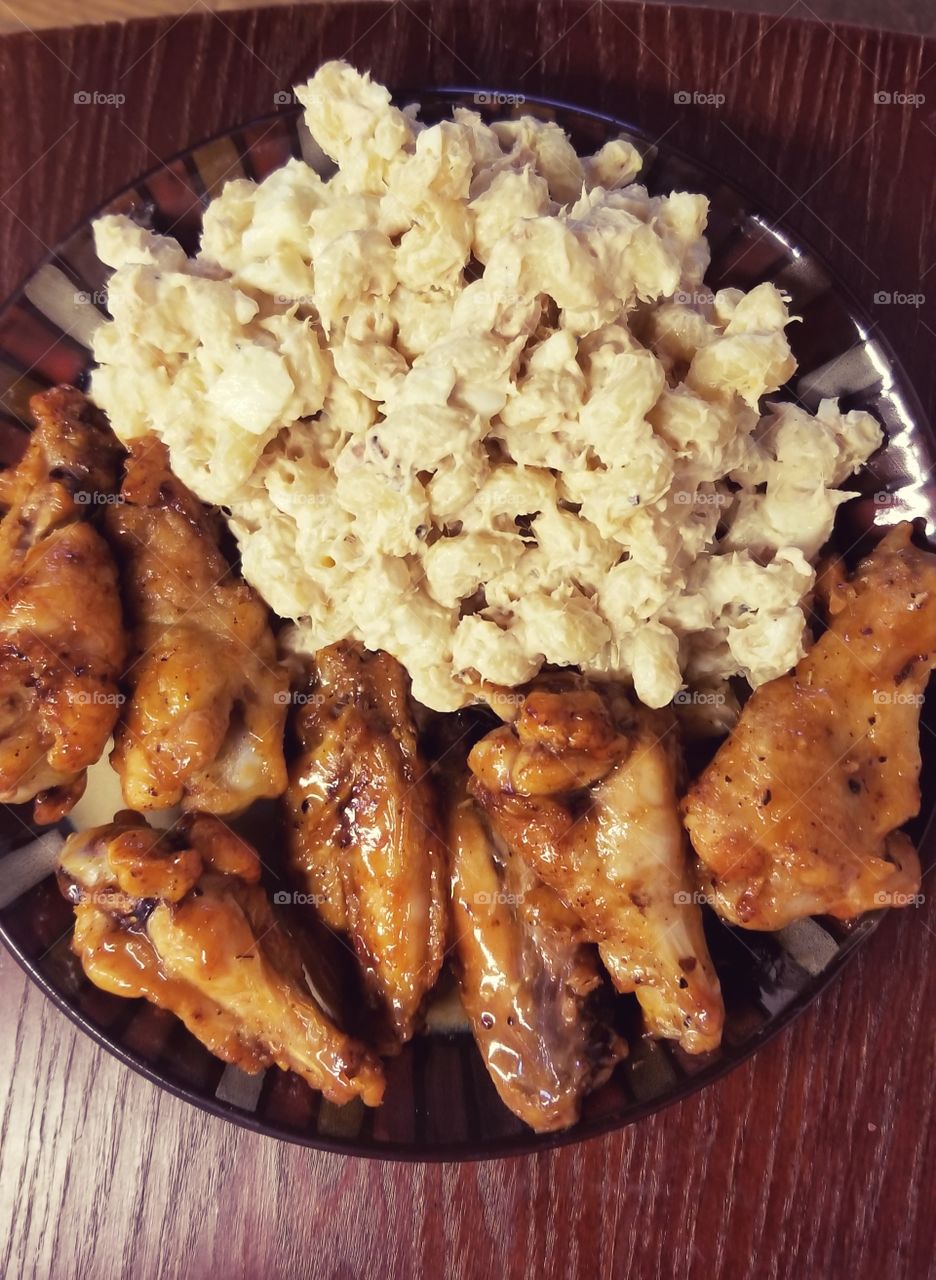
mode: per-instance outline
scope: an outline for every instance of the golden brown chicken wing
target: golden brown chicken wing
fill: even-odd
[[[61,855],[60,884],[75,906],[76,924],[73,945],[89,978],[104,990],[126,997],[142,997],[176,1014],[194,1036],[218,1057],[253,1073],[273,1064],[295,1072],[336,1104],[358,1097],[373,1107],[381,1101],[385,1079],[380,1062],[364,1045],[342,1032],[326,1014],[308,987],[300,951],[275,914],[258,882],[261,867],[255,851],[214,816],[189,814],[171,835],[154,831],[137,814],[121,813],[112,824],[69,837]]]
[[[878,907],[910,902],[920,886],[920,864],[909,838],[898,829],[919,810],[919,720],[923,691],[936,661],[936,557],[911,545],[909,523],[891,530],[848,583],[838,574],[825,591],[831,623],[793,672],[758,688],[747,702],[736,727],[684,799],[685,822],[717,911],[731,922],[753,929],[778,929],[800,917],[822,913],[847,918]]]
[[[367,988],[400,1042],[412,1035],[426,993],[433,987],[443,959],[445,927],[444,854],[437,830],[436,808],[427,769],[419,753],[405,672],[389,654],[365,652],[350,643],[339,643],[317,653],[315,685],[296,709],[294,727],[300,751],[291,768],[286,800],[289,858],[328,927],[347,936],[358,958]]]
[[[596,950],[586,941],[579,918],[515,855],[494,840],[485,816],[461,784],[449,805],[448,840],[455,959],[462,1001],[488,1072],[504,1104],[536,1132],[564,1129],[578,1120],[583,1096],[603,1083],[626,1050],[626,1044],[595,1016],[594,997],[603,980]]]
[[[71,808],[84,791],[86,769],[101,756],[119,713],[118,680],[123,668],[126,649],[115,565],[106,544],[86,518],[114,493],[121,450],[102,415],[75,388],[56,387],[31,399],[36,425],[22,461],[0,477],[0,499],[8,508],[0,526],[0,803],[23,803],[35,797],[35,819],[40,822],[54,822]]]
[[[475,777],[470,787],[500,838],[576,912],[598,949],[618,991],[636,993],[651,1034],[676,1041],[690,1054],[711,1050],[719,1045],[724,1015],[719,985],[707,949],[678,810],[671,720],[630,704],[619,691],[538,691],[529,694],[515,724],[495,730],[474,747],[468,760]]]
[[[125,803],[143,812],[176,805],[218,813],[238,812],[257,799],[279,796],[287,784],[282,740],[288,703],[288,679],[278,663],[267,610],[253,590],[233,573],[218,545],[219,527],[194,496],[171,474],[164,445],[149,438],[133,443],[119,503],[108,512],[107,529],[117,552],[135,649],[129,671],[130,699],[117,733],[111,761],[120,775]]]

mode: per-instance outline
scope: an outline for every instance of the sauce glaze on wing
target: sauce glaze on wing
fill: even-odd
[[[601,1085],[626,1052],[626,1044],[599,1020],[594,1000],[603,979],[596,949],[588,942],[580,921],[551,888],[538,879],[523,861],[495,840],[482,810],[465,790],[463,779],[449,803],[448,840],[454,954],[462,1002],[490,1077],[505,1105],[536,1132],[564,1129],[578,1120],[584,1095]]]
[[[57,820],[80,798],[85,786],[85,770],[101,756],[119,713],[119,678],[123,671],[126,648],[116,570],[108,546],[86,518],[114,493],[121,450],[103,416],[75,389],[62,386],[33,397],[29,405],[37,422],[22,460],[0,478],[0,498],[8,508],[0,526],[0,802],[14,805],[35,798],[35,820],[45,823]]]
[[[347,641],[318,652],[314,687],[297,707],[292,726],[300,748],[292,764],[286,798],[289,862],[313,898],[320,917],[331,929],[347,937],[357,957],[368,990],[399,1042],[413,1035],[425,996],[435,984],[443,959],[446,922],[443,850],[429,771],[419,751],[406,674],[396,660],[384,652],[370,653]]]
[[[718,981],[708,953],[690,871],[689,852],[679,819],[676,789],[675,729],[668,717],[632,706],[620,692],[609,689],[603,696],[592,690],[565,692],[535,691],[528,696],[515,723],[493,731],[473,748],[468,763],[475,776],[470,788],[499,836],[581,919],[587,937],[594,941],[618,991],[635,992],[651,1034],[677,1041],[690,1054],[713,1050],[720,1042],[724,1012]]]
[[[134,652],[128,675],[130,698],[117,731],[111,761],[120,775],[125,803],[139,811],[159,810],[176,805],[222,814],[240,811],[257,799],[277,797],[287,785],[283,740],[288,701],[288,679],[278,661],[267,609],[254,591],[234,574],[218,545],[220,525],[170,471],[165,446],[149,437],[133,442],[119,502],[107,512],[107,528],[120,564],[123,590],[133,632]]]
[[[59,876],[63,892],[74,903],[76,922],[72,945],[91,981],[104,990],[126,997],[141,997],[176,1014],[194,1036],[218,1057],[253,1073],[273,1064],[295,1072],[335,1103],[345,1103],[358,1096],[371,1107],[380,1103],[384,1084],[381,1063],[365,1046],[340,1030],[313,997],[305,977],[303,955],[274,912],[259,883],[260,865],[256,852],[213,815],[188,815],[171,835],[152,830],[138,814],[118,813],[112,824],[70,836],[62,851]]]
[[[813,913],[849,918],[871,909],[908,903],[919,890],[920,864],[910,839],[898,829],[919,810],[919,719],[923,693],[936,660],[936,557],[911,544],[911,525],[904,523],[891,530],[848,582],[833,572],[824,589],[830,620],[828,629],[790,674],[759,687],[749,699],[733,732],[684,799],[685,823],[717,911],[728,920],[748,928],[774,930]]]

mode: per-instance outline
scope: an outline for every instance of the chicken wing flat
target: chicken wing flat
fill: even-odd
[[[529,694],[514,725],[500,727],[476,744],[468,759],[474,778],[470,787],[499,837],[579,916],[619,991],[636,993],[650,1034],[677,1041],[689,1054],[713,1050],[720,1042],[724,1013],[719,985],[707,949],[692,880],[687,846],[679,818],[671,720],[631,705],[620,693],[603,696],[592,690],[540,691]]]
[[[496,842],[483,813],[463,788],[449,807],[448,842],[455,958],[462,1001],[485,1065],[504,1104],[538,1133],[563,1129],[578,1121],[583,1096],[603,1083],[626,1050],[626,1044],[595,1016],[594,998],[603,980],[595,948],[588,944],[579,918],[511,852]]]
[[[278,663],[267,609],[249,586],[235,576],[218,546],[219,525],[170,471],[165,447],[151,438],[134,443],[127,465],[119,504],[108,511],[107,528],[117,553],[135,649],[129,673],[131,696],[117,731],[111,761],[120,775],[125,803],[139,811],[162,809],[176,805],[220,814],[240,811],[256,799],[279,796],[287,784],[282,740],[288,704],[288,678]]]
[[[0,500],[8,507],[0,525],[0,803],[23,803],[35,797],[34,815],[38,822],[54,822],[71,808],[84,791],[86,769],[102,755],[119,713],[118,679],[123,670],[126,648],[116,570],[106,543],[86,517],[115,490],[121,450],[102,415],[75,388],[57,387],[33,397],[30,405],[36,424],[22,461],[0,478]]]
[[[913,547],[909,523],[893,528],[850,580],[836,581],[826,590],[829,627],[792,673],[759,687],[747,702],[736,727],[684,799],[685,822],[719,914],[747,928],[773,930],[813,913],[848,918],[878,907],[907,903],[920,887],[920,864],[910,839],[898,829],[919,810],[919,720],[923,691],[936,661],[936,556]]]
[[[362,1044],[340,1030],[317,1003],[304,977],[302,954],[275,915],[259,883],[260,865],[255,851],[213,815],[188,815],[171,835],[152,830],[140,816],[123,812],[110,824],[69,837],[61,855],[60,884],[75,906],[76,924],[73,945],[90,980],[104,990],[126,997],[142,997],[176,1014],[194,1036],[218,1057],[251,1073],[273,1064],[294,1072],[336,1104],[359,1098],[373,1107],[382,1099],[384,1080],[381,1062]]]
[[[370,653],[344,641],[317,653],[314,689],[296,709],[294,729],[300,751],[291,766],[286,801],[289,858],[328,927],[347,937],[357,956],[367,989],[400,1042],[412,1036],[424,997],[435,983],[443,959],[445,932],[444,852],[439,837],[435,802],[428,773],[419,752],[405,673],[397,661],[384,652]]]

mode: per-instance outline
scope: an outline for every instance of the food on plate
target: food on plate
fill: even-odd
[[[685,823],[718,914],[746,928],[776,930],[806,915],[827,914],[845,919],[879,907],[915,902],[922,868],[910,838],[899,828],[920,810],[919,720],[924,688],[936,663],[936,556],[912,545],[910,524],[904,523],[891,529],[850,580],[841,576],[828,590],[829,627],[791,673],[757,689],[747,702],[732,733],[691,788],[684,802]]]
[[[919,703],[936,661],[936,560],[895,527],[851,578],[827,545],[848,485],[884,434],[867,412],[774,400],[794,374],[788,297],[770,282],[745,291],[707,286],[706,197],[679,191],[652,195],[636,181],[643,159],[626,139],[581,158],[556,123],[530,117],[489,122],[478,111],[429,124],[344,62],[328,62],[297,93],[305,111],[304,145],[335,164],[326,176],[295,158],[261,182],[229,181],[206,209],[195,257],[127,216],[95,223],[98,257],[110,268],[109,319],[93,333],[95,400],[129,451],[118,495],[119,448],[104,421],[75,390],[60,387],[35,402],[39,425],[23,462],[0,479],[0,801],[36,799],[36,817],[57,818],[77,797],[111,730],[125,804],[145,814],[181,805],[183,820],[160,835],[137,812],[70,838],[62,855],[61,886],[76,906],[75,946],[90,980],[170,1010],[220,1059],[257,1071],[271,1063],[296,1073],[334,1102],[380,1103],[385,1068],[458,985],[441,1021],[471,1032],[502,1102],[535,1131],[574,1124],[590,1091],[605,1083],[628,1046],[617,1031],[626,995],[648,1035],[694,1056],[717,1051],[726,1018],[701,906],[710,901],[723,921],[772,930],[815,912],[843,917],[916,899],[921,866],[908,835],[899,829],[919,808]],[[260,883],[259,853],[218,819],[244,812],[244,830],[273,823],[286,848],[272,850],[267,877],[296,886],[313,909],[277,915]],[[716,753],[679,804],[689,757]],[[354,1004],[330,992],[332,950]],[[84,517],[100,501],[108,545]]]
[[[62,386],[32,397],[30,405],[36,424],[20,463],[0,475],[0,503],[6,509],[0,527],[0,802],[13,805],[33,800],[36,822],[53,823],[76,803],[85,788],[86,769],[102,755],[118,715],[120,700],[118,681],[123,669],[126,648],[116,570],[108,547],[88,519],[114,492],[121,450],[102,415],[76,389]]]
[[[803,656],[814,560],[848,491],[841,486],[882,442],[881,429],[868,414],[823,401],[814,415],[793,404],[761,404],[794,374],[786,296],[769,282],[744,292],[705,286],[707,198],[682,191],[652,196],[636,180],[642,158],[621,138],[582,159],[556,123],[527,117],[490,123],[469,109],[430,127],[392,104],[388,92],[344,63],[330,62],[298,90],[309,132],[338,168],[327,179],[297,158],[262,181],[230,181],[206,209],[200,252],[190,260],[178,244],[115,214],[96,221],[97,254],[112,268],[108,303],[113,319],[95,331],[93,393],[125,443],[153,433],[167,444],[174,472],[202,499],[229,508],[247,578],[281,618],[295,620],[293,647],[308,654],[348,637],[391,654],[409,671],[417,701],[441,712],[464,706],[485,686],[522,687],[547,663],[632,682],[642,703],[661,708],[683,688],[741,674],[755,686],[786,672]]]
[[[435,984],[443,960],[446,926],[444,862],[435,797],[417,740],[406,675],[399,663],[387,653],[367,653],[351,642],[329,647],[316,655],[314,678],[307,691],[299,693],[292,726],[299,748],[291,765],[286,798],[289,860],[327,926],[347,937],[357,956],[368,992],[386,1018],[395,1039],[402,1042],[414,1034],[425,997]]]
[[[724,1014],[719,984],[708,952],[677,800],[675,742],[671,719],[634,705],[621,693],[562,688],[534,690],[525,700],[515,722],[496,729],[474,746],[468,758],[474,777],[470,788],[500,839],[578,915],[619,992],[635,992],[651,1035],[676,1041],[688,1054],[714,1050],[720,1043]]]
[[[279,796],[287,782],[282,740],[288,705],[288,676],[278,660],[267,609],[252,589],[237,577],[219,547],[221,525],[170,471],[165,446],[151,437],[132,441],[118,504],[109,507],[105,524],[117,556],[133,645],[127,676],[130,695],[116,734],[112,763],[120,775],[125,804],[143,812],[177,805],[222,814],[241,810],[257,799]]]
[[[308,984],[302,953],[273,912],[265,891],[259,887],[260,865],[256,852],[213,815],[190,814],[170,833],[156,832],[136,813],[120,813],[111,824],[70,836],[61,854],[60,883],[75,907],[74,949],[90,979],[102,989],[124,997],[141,997],[174,1013],[214,1055],[251,1073],[273,1064],[295,1072],[334,1103],[360,1098],[369,1106],[379,1105],[385,1085],[381,1063],[363,1044],[341,1031],[315,998]]]
[[[463,778],[455,781],[448,813],[448,844],[450,864],[453,944],[462,1002],[485,1065],[504,1104],[535,1131],[544,1132],[566,1128],[578,1120],[583,1096],[604,1082],[626,1051],[626,1044],[600,1019],[595,1001],[604,980],[595,947],[590,945],[579,920],[554,891],[535,876],[524,861],[496,840],[481,809],[466,791]]]

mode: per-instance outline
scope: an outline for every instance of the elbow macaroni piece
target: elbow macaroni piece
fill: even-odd
[[[232,180],[206,210],[200,252],[190,260],[175,241],[149,232],[125,217],[105,216],[95,224],[97,253],[110,268],[110,322],[97,329],[92,393],[123,440],[153,432],[167,443],[175,471],[202,499],[225,507],[241,549],[245,575],[291,627],[286,643],[307,652],[349,635],[395,655],[411,673],[415,698],[438,711],[456,709],[489,687],[524,684],[547,662],[632,680],[639,698],[652,707],[669,703],[687,681],[707,684],[741,673],[754,685],[787,671],[802,655],[813,562],[847,493],[838,488],[882,442],[880,427],[867,415],[824,401],[814,417],[793,404],[764,404],[793,374],[786,297],[772,285],[714,293],[705,286],[707,201],[691,192],[652,196],[637,181],[642,157],[626,139],[612,139],[593,157],[579,157],[558,125],[528,117],[489,124],[469,109],[431,127],[394,105],[387,90],[342,62],[331,62],[298,90],[308,129],[337,170],[328,178],[294,159],[260,183]]]

